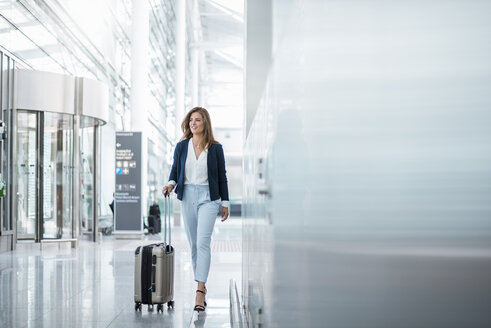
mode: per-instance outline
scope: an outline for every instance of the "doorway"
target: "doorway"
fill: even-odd
[[[38,242],[42,239],[57,239],[73,237],[72,183],[73,179],[73,115],[67,114],[37,111],[17,110],[17,175],[16,179],[17,187],[16,199],[17,205],[17,239],[32,240]]]

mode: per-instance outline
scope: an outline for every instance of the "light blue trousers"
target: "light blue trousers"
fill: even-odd
[[[188,240],[190,244],[195,281],[206,282],[209,272],[211,257],[210,245],[211,241],[211,237],[218,212],[220,208],[221,200],[210,201],[209,185],[193,185],[185,184],[184,189],[182,203],[183,220]]]

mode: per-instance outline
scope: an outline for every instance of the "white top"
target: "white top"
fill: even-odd
[[[192,141],[192,138],[190,138],[188,146],[188,151],[185,165],[185,169],[184,184],[203,185],[208,185],[208,179],[207,156],[207,150],[203,150],[197,160]],[[229,208],[229,201],[222,201],[222,206]],[[171,180],[168,184],[176,185],[175,181]]]
[[[203,185],[208,185],[208,179],[207,156],[207,150],[203,150],[197,160],[192,141],[192,138],[190,138],[188,146],[188,151],[185,165],[185,169],[184,184]]]

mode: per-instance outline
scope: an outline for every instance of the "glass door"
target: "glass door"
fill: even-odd
[[[94,231],[94,223],[93,221],[95,208],[93,207],[94,201],[94,129],[92,119],[87,117],[81,117],[80,142],[80,221],[82,234],[92,234]]]
[[[38,157],[37,146],[38,142],[37,123],[37,113],[33,112],[17,111],[17,118],[17,182],[17,239],[36,239],[37,196],[37,179]]]
[[[73,172],[72,165],[73,152],[72,148],[73,140],[73,120],[71,115],[45,112],[40,114],[44,115],[43,122],[42,144],[43,156],[42,178],[43,190],[42,198],[43,204],[43,231],[42,238],[70,238],[72,235],[72,178]]]
[[[72,238],[72,212],[73,140],[73,115],[65,114],[17,110],[17,178],[17,239],[31,239],[36,241],[49,238]]]

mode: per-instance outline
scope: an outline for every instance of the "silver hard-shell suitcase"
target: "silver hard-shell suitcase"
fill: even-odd
[[[142,304],[148,304],[148,309],[153,311],[153,305],[157,303],[157,311],[163,311],[163,304],[167,303],[168,307],[174,307],[174,303],[173,299],[174,293],[174,249],[171,245],[170,206],[170,202],[169,197],[165,197],[164,205],[164,243],[147,245],[138,247],[135,252],[135,279],[134,283],[135,289],[134,294],[135,310],[142,310]],[[169,242],[167,244],[167,233]]]

